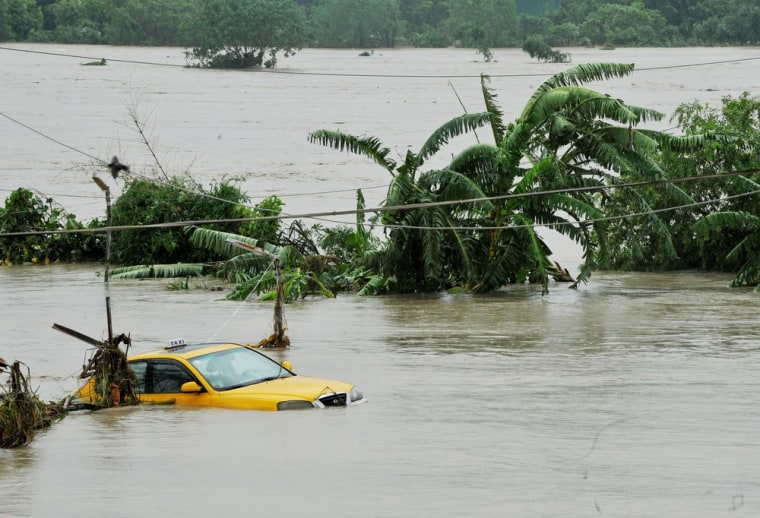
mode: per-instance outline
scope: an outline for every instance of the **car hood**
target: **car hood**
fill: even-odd
[[[296,399],[313,401],[322,396],[337,393],[350,393],[353,385],[345,382],[298,375],[267,381],[221,392],[226,396],[236,396],[245,397],[253,395],[260,396],[265,395],[279,400]]]

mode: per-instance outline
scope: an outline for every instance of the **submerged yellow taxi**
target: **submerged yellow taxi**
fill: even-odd
[[[235,409],[280,410],[333,407],[344,407],[364,403],[366,399],[357,387],[347,382],[303,376],[293,372],[290,362],[279,363],[254,348],[235,343],[190,345],[182,342],[165,348],[132,356],[128,360],[128,364],[134,373],[137,381],[135,388],[138,399],[144,403],[221,407]],[[87,402],[93,392],[87,384],[77,394],[78,400]]]

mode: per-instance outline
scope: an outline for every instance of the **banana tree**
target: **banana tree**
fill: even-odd
[[[660,120],[664,115],[654,110],[630,105],[621,100],[582,86],[588,82],[622,77],[633,73],[633,64],[598,63],[577,65],[548,79],[536,89],[517,120],[506,128],[497,144],[507,178],[517,179],[512,193],[531,196],[519,202],[519,211],[515,212],[512,201],[507,201],[505,215],[520,214],[525,221],[550,227],[581,245],[585,262],[576,283],[586,281],[593,265],[593,257],[606,258],[604,223],[597,222],[611,209],[605,187],[619,187],[624,183],[662,180],[665,174],[654,158],[659,150],[666,149],[681,152],[697,148],[705,142],[703,136],[676,137],[662,132],[639,128],[642,123]],[[625,197],[617,198],[624,210],[648,212],[647,198],[641,189],[627,188]],[[665,184],[661,187],[673,199],[683,203],[692,201],[688,195],[672,184]],[[653,213],[649,217],[661,239],[670,244],[670,236],[665,223]],[[538,247],[534,247],[538,275],[547,281],[546,258],[540,255]],[[489,105],[489,93],[484,81],[484,95]]]
[[[452,285],[452,271],[449,266],[453,255],[465,269],[473,267],[470,258],[470,245],[458,230],[460,224],[450,206],[434,204],[440,202],[453,202],[468,198],[481,198],[483,194],[478,185],[468,178],[449,168],[421,172],[422,166],[453,138],[489,123],[490,117],[486,112],[456,117],[434,131],[417,152],[408,151],[400,163],[389,157],[391,151],[375,137],[360,137],[330,130],[318,130],[308,135],[311,142],[368,157],[388,172],[392,176],[380,220],[388,233],[388,239],[369,262],[377,274],[370,284],[373,290],[405,292],[418,291],[436,291]],[[443,181],[447,188],[437,190],[430,189]],[[420,204],[429,206],[415,207]]]
[[[581,245],[586,261],[575,284],[588,280],[595,253],[604,258],[604,225],[598,222],[610,206],[602,188],[619,186],[624,182],[662,179],[663,173],[653,157],[657,150],[666,148],[680,151],[694,148],[704,142],[700,136],[678,137],[636,127],[644,122],[660,120],[663,115],[657,111],[629,105],[623,101],[581,86],[588,82],[623,77],[633,72],[633,64],[600,63],[579,65],[550,77],[536,89],[514,124],[505,124],[495,95],[489,87],[487,75],[480,78],[486,112],[457,117],[434,132],[418,153],[408,152],[400,166],[388,156],[390,151],[374,137],[359,137],[323,130],[310,134],[310,141],[367,156],[387,170],[392,176],[381,221],[389,231],[389,238],[378,258],[379,286],[396,291],[431,291],[459,285],[475,291],[491,291],[509,283],[528,280],[541,283],[546,291],[549,277],[557,271],[549,259],[551,252],[536,227],[550,227]],[[467,148],[442,169],[420,172],[424,162],[450,138],[484,125],[490,125],[494,143],[479,143]],[[631,188],[624,200],[627,208],[648,209],[645,195]],[[688,203],[689,197],[674,185],[663,186],[672,198]],[[663,238],[668,239],[667,226],[655,216],[651,216]]]
[[[738,271],[730,283],[731,287],[750,286],[755,285],[755,292],[760,293],[760,253],[760,216],[737,210],[736,212],[718,212],[707,215],[694,224],[694,229],[700,242],[707,247],[715,235],[732,231],[741,236],[738,242],[728,254],[725,260],[730,264],[738,264]],[[756,191],[760,190],[760,186],[755,183]]]
[[[261,242],[253,238],[231,233],[196,227],[190,227],[190,243],[194,246],[212,251],[228,259],[214,263],[182,263],[163,265],[140,265],[119,268],[112,270],[111,279],[172,278],[202,277],[210,272],[215,272],[236,285],[226,298],[230,300],[245,300],[252,293],[258,294],[261,300],[274,300],[277,295],[277,278],[271,257],[277,257],[282,266],[282,273],[284,300],[289,301],[311,295],[330,297],[336,296],[308,265],[315,260],[312,256],[304,256],[295,246],[277,246]],[[241,249],[232,244],[233,240],[266,250],[268,256]]]
[[[277,298],[278,280],[271,258],[276,257],[282,266],[282,286],[285,300],[292,300],[310,295],[317,295],[332,298],[334,294],[315,273],[306,267],[308,260],[295,246],[277,246],[266,243],[260,243],[257,239],[230,233],[195,227],[190,240],[193,245],[213,251],[230,259],[223,263],[221,271],[229,280],[236,283],[234,290],[226,297],[231,300],[244,300],[253,292],[261,295],[262,300],[273,300]],[[241,243],[260,248],[267,253],[262,254],[240,248],[234,243]]]

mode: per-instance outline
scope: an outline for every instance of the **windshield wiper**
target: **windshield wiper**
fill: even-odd
[[[277,376],[271,376],[255,380],[252,384],[262,383],[263,382],[275,380],[280,378],[280,377],[279,373]]]

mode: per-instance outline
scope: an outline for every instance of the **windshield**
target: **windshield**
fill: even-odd
[[[293,376],[290,372],[279,364],[264,355],[244,347],[221,351],[194,358],[189,361],[209,383],[215,390],[227,390],[274,379]]]

